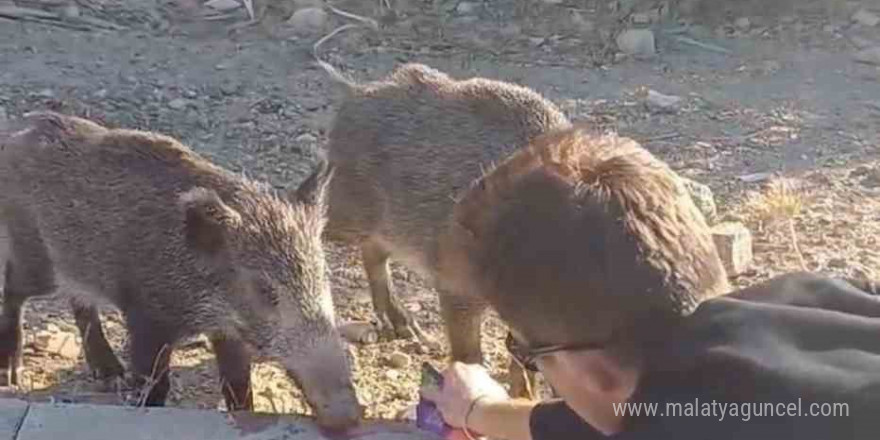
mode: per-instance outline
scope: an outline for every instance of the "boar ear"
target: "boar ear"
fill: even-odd
[[[292,195],[293,202],[314,206],[322,205],[325,201],[327,188],[333,177],[335,170],[335,166],[331,165],[327,159],[322,158],[314,170],[300,185]]]
[[[221,250],[225,244],[227,235],[230,230],[236,228],[241,222],[240,214],[223,202],[215,191],[199,187],[196,187],[180,195],[179,204],[184,213],[185,231],[187,243],[200,251],[213,254]]]

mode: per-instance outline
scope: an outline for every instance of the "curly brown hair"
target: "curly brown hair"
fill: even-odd
[[[450,236],[445,245],[449,256],[456,255],[446,266],[462,283],[458,289],[474,292],[489,302],[509,325],[532,345],[576,343],[605,340],[615,334],[652,332],[670,319],[674,320],[693,311],[701,300],[727,292],[730,286],[705,220],[678,177],[667,165],[631,139],[595,133],[586,126],[580,125],[543,135],[476,180],[456,204]]]

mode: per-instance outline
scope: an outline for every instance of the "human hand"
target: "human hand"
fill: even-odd
[[[490,376],[487,370],[479,365],[456,362],[443,372],[444,384],[442,390],[422,390],[424,398],[435,403],[446,423],[455,428],[463,428],[471,405],[478,399],[477,405],[492,402],[504,401],[510,399],[506,390]]]

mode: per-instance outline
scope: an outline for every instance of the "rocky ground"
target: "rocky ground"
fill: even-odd
[[[751,231],[755,261],[733,279],[741,287],[802,266],[819,272],[864,276],[880,276],[880,178],[878,128],[880,120],[880,11],[872,2],[806,1],[768,11],[758,2],[741,2],[729,16],[701,15],[697,6],[680,20],[648,7],[626,16],[624,32],[607,33],[590,1],[410,1],[384,2],[337,1],[335,6],[380,21],[379,31],[351,30],[328,43],[323,56],[358,79],[376,79],[402,61],[420,61],[459,77],[482,75],[529,85],[559,104],[573,119],[591,120],[638,140],[684,175],[710,187],[718,207],[713,222],[743,222]],[[222,165],[285,187],[297,184],[311,167],[337,103],[331,84],[309,59],[312,42],[346,20],[312,8],[321,1],[290,1],[270,4],[267,24],[227,35],[226,26],[247,17],[236,1],[88,0],[0,0],[0,122],[31,110],[48,108],[88,116],[111,125],[156,130],[178,137]],[[89,380],[70,313],[60,302],[32,301],[26,312],[27,345],[22,393],[84,395],[105,386]],[[370,416],[391,417],[415,402],[420,361],[442,362],[445,352],[433,351],[409,340],[354,346],[358,390]],[[174,353],[172,406],[213,408],[222,405],[210,348],[196,339]],[[334,293],[342,320],[370,320],[371,309],[366,280],[353,251],[331,245]],[[393,280],[400,296],[430,334],[443,338],[435,294],[418,277],[395,265]],[[273,365],[259,365],[253,374],[259,411],[306,411],[297,391]],[[501,375],[508,359],[500,341],[505,329],[493,318],[484,325],[485,347],[494,370]],[[104,325],[115,348],[124,353],[127,338],[118,315],[108,308]],[[195,18],[210,6],[225,10],[232,18],[208,21]]]

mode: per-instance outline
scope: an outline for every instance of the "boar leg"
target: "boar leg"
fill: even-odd
[[[5,276],[3,313],[0,317],[0,384],[5,381],[7,385],[18,385],[18,375],[21,364],[21,353],[23,332],[21,326],[22,308],[28,298],[36,296],[48,295],[54,291],[55,285],[53,274],[53,266],[43,243],[33,225],[35,223],[25,220],[7,225],[10,242],[10,255],[5,267]]]
[[[105,337],[97,307],[81,304],[77,301],[71,301],[71,305],[76,324],[84,342],[85,357],[94,377],[101,379],[124,376],[124,369]]]
[[[441,291],[439,296],[442,315],[450,345],[452,360],[467,363],[483,363],[483,356],[481,346],[481,327],[483,315],[486,305],[477,299]]]
[[[221,335],[215,335],[210,338],[217,359],[221,388],[228,411],[253,410],[253,398],[250,385],[250,377],[251,357],[242,341],[227,338]]]
[[[379,320],[380,332],[385,339],[403,338],[408,339],[422,334],[421,330],[410,315],[405,311],[392,292],[392,284],[389,267],[389,261],[390,253],[381,246],[373,241],[367,241],[361,245],[362,259],[369,283],[375,312]]]
[[[169,365],[174,340],[162,331],[162,326],[137,313],[127,315],[128,326],[131,342],[131,365],[135,378],[135,386],[137,387],[138,405],[149,406],[164,406],[170,388]]]
[[[7,274],[2,315],[0,315],[0,386],[18,386],[18,371],[21,364],[22,330],[21,326],[22,308],[26,298],[20,295],[9,286],[9,264],[7,264]]]

